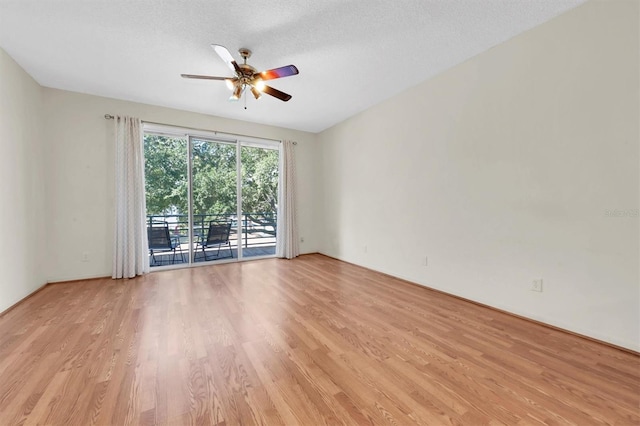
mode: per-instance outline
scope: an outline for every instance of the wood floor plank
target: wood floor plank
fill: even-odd
[[[0,425],[109,425],[397,425],[582,425],[601,424],[640,425],[640,356],[470,303],[378,273],[319,255],[308,255],[292,260],[269,259],[157,272],[131,280],[92,280],[46,286],[0,318]]]

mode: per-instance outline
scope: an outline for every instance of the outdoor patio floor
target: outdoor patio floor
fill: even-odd
[[[151,267],[186,264],[188,260],[188,251],[184,250],[181,252],[176,250],[175,262],[173,252],[154,253],[155,261],[150,257]],[[275,245],[268,245],[255,247],[243,248],[243,259],[254,257],[269,256],[275,255]],[[211,262],[219,260],[227,260],[232,259],[228,248],[226,249],[221,249],[217,257],[217,249],[207,250],[207,261]],[[195,263],[204,263],[205,259],[201,250],[193,253],[195,254]],[[232,248],[233,258],[237,259],[238,255],[236,247]]]

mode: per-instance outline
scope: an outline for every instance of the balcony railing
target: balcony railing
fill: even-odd
[[[229,238],[232,247],[237,249],[239,242],[243,249],[249,249],[255,247],[275,246],[276,239],[277,219],[275,212],[243,213],[240,217],[240,231],[238,227],[238,219],[236,214],[193,214],[193,227],[194,243],[201,238],[206,238],[210,221],[226,223],[231,223],[231,230]],[[148,225],[158,222],[166,222],[169,226],[172,237],[180,242],[183,248],[187,249],[189,238],[189,226],[188,215],[180,214],[165,214],[161,215],[147,215]]]

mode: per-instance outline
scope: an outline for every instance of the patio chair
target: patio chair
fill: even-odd
[[[159,265],[156,255],[157,253],[172,252],[172,264],[176,263],[176,251],[180,252],[180,258],[181,262],[185,262],[184,254],[182,251],[180,242],[178,237],[171,237],[169,230],[169,226],[167,222],[153,222],[147,227],[149,250],[152,261],[152,265]]]
[[[207,256],[207,249],[217,248],[216,254],[212,258],[219,259],[229,257],[233,258],[233,252],[231,248],[231,244],[229,239],[232,223],[228,222],[210,221],[206,239],[204,238],[197,242],[196,249],[201,248],[205,261],[211,260]],[[230,256],[220,257],[220,251],[222,246],[228,246],[230,254]]]

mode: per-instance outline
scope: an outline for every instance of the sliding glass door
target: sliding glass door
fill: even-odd
[[[240,147],[241,167],[241,182],[242,202],[240,243],[244,257],[251,257],[275,255],[276,243],[277,215],[279,172],[279,152],[278,147],[268,146],[253,143],[243,142]]]
[[[194,252],[192,256],[192,262],[202,262],[238,258],[237,241],[237,219],[238,203],[237,142],[227,142],[191,137],[192,200]]]
[[[230,139],[216,137],[163,134],[145,131],[144,139],[145,145],[146,196],[148,219],[149,253],[151,267],[175,267],[206,262],[223,262],[275,255],[279,174],[279,144],[270,141]]]
[[[147,211],[147,231],[149,246],[150,266],[156,267],[170,264],[174,265],[187,263],[189,252],[189,185],[188,142],[187,138],[178,136],[144,133],[146,207]]]

